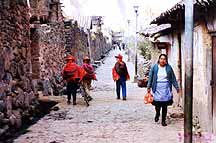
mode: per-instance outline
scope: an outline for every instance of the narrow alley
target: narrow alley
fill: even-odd
[[[124,60],[127,60],[127,56],[122,51],[116,50],[109,53],[108,57],[105,58],[104,63],[97,70],[98,81],[94,82],[93,87],[92,95],[94,99],[90,102],[90,106],[86,107],[82,98],[80,96],[77,106],[70,105],[58,111],[53,111],[28,129],[26,134],[23,135],[14,140],[15,143],[178,143],[183,141],[181,135],[183,131],[183,119],[172,118],[168,115],[168,126],[166,127],[161,126],[161,122],[157,123],[154,122],[154,116],[155,114],[153,105],[144,105],[143,98],[146,90],[142,88],[138,88],[136,83],[132,83],[132,79],[127,82],[127,88],[128,96],[127,101],[116,100],[115,89],[115,84],[112,79],[111,70],[114,65],[116,59],[113,57],[119,53],[122,53]],[[127,65],[129,69],[130,75],[133,75],[133,64],[127,61]],[[171,114],[174,109],[170,109],[168,114]],[[66,103],[66,96],[65,98],[65,105]]]

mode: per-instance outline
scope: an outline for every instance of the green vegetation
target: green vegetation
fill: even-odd
[[[143,40],[138,42],[138,49],[140,50],[140,54],[144,57],[144,59],[150,60],[152,57],[151,53],[152,53],[153,46],[151,42],[146,39]]]

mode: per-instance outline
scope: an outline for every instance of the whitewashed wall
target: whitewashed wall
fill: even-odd
[[[194,116],[198,116],[201,125],[203,129],[207,131],[211,131],[212,125],[212,116],[211,112],[212,108],[211,106],[212,104],[210,100],[208,100],[212,97],[212,93],[210,83],[212,71],[212,57],[211,53],[212,49],[212,41],[211,36],[208,32],[207,28],[204,23],[201,23],[195,27],[194,30],[194,59],[193,57],[194,65],[193,69],[194,75],[193,84],[193,98],[194,96],[193,106]]]

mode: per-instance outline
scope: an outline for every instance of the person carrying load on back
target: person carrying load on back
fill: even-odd
[[[122,92],[123,100],[126,100],[126,81],[130,79],[130,78],[127,68],[126,63],[121,59],[123,59],[122,55],[119,54],[118,56],[115,56],[117,60],[117,62],[115,64],[114,69],[113,67],[112,72],[113,80],[116,81],[116,87],[117,99],[120,99],[120,87],[122,88]]]
[[[73,105],[76,105],[76,101],[77,89],[79,88],[79,84],[82,79],[86,73],[85,72],[82,68],[75,63],[75,57],[74,57],[70,55],[69,54],[66,58],[66,62],[67,62],[63,69],[62,75],[64,80],[67,82],[67,89],[66,87],[67,93],[67,100],[68,98],[67,103],[70,104],[71,102],[71,93],[73,97]]]
[[[96,80],[96,76],[94,67],[90,64],[90,60],[91,61],[89,57],[87,56],[86,55],[83,59],[83,64],[82,66],[83,68],[86,72],[85,76],[83,78],[82,83],[86,93],[89,101],[92,100],[92,96],[91,98],[90,93],[91,84],[92,80]]]

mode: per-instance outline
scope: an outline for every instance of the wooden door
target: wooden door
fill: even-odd
[[[213,55],[212,53],[213,57],[213,69],[212,67],[213,72],[211,73],[213,73],[213,77],[212,88],[213,89],[212,92],[213,90],[212,99],[212,107],[213,111],[212,109],[213,119],[213,131],[215,135],[216,133],[216,37],[211,38],[213,39]]]

